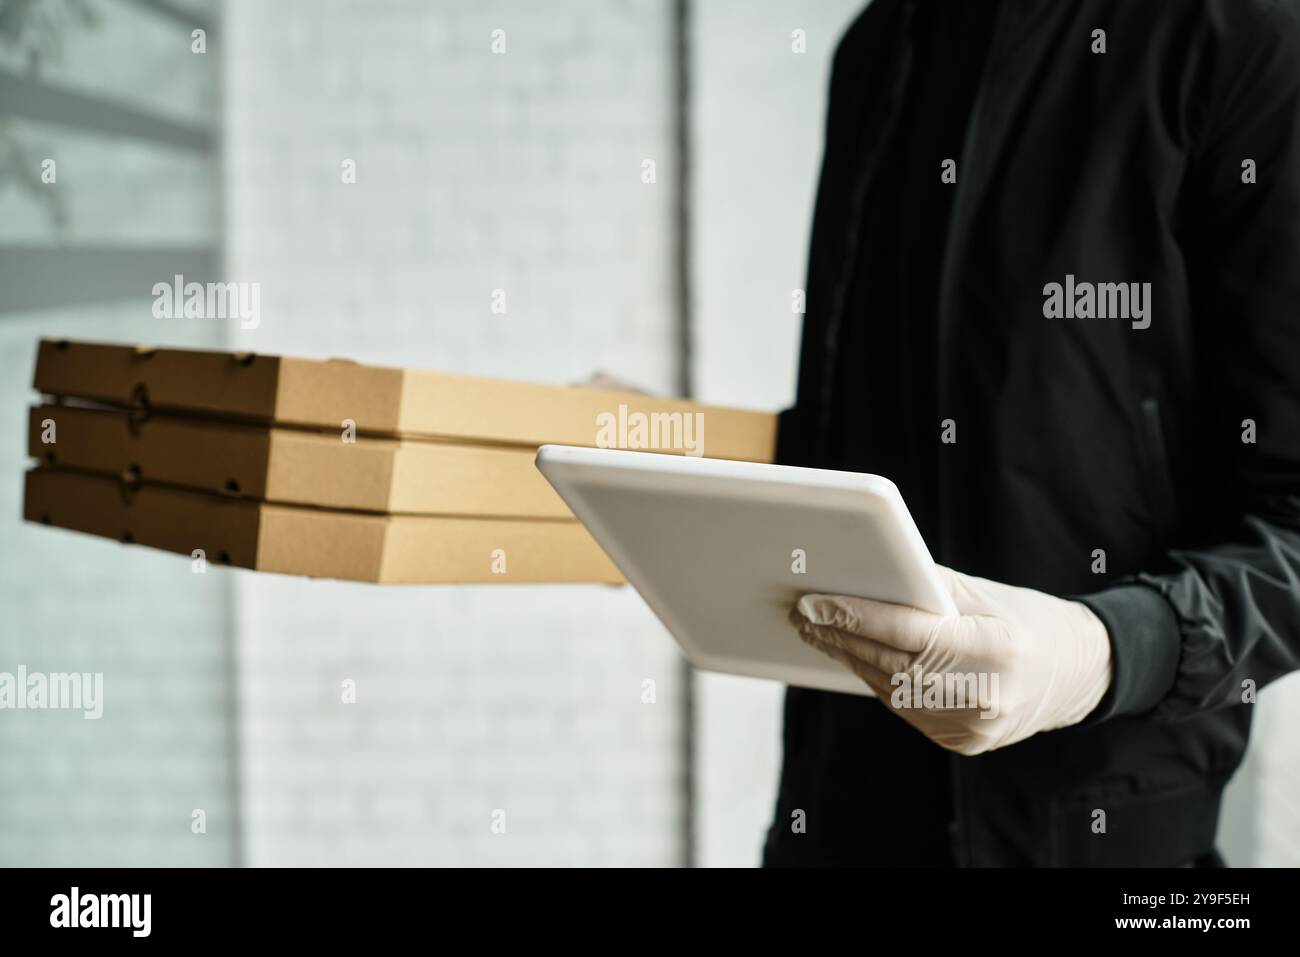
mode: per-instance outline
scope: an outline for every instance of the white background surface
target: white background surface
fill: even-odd
[[[0,713],[0,752],[15,773],[0,776],[0,864],[402,863],[673,864],[686,859],[681,667],[675,647],[631,591],[599,587],[381,588],[224,572],[193,576],[185,559],[19,523],[26,408],[38,334],[252,348],[568,383],[597,369],[668,392],[676,362],[674,339],[670,23],[667,3],[570,0],[555,3],[388,0],[378,3],[232,0],[206,62],[189,54],[187,29],[133,29],[140,5],[103,0],[103,34],[89,48],[73,44],[61,78],[185,118],[222,117],[227,128],[224,205],[211,166],[186,155],[31,125],[33,143],[58,156],[73,212],[64,239],[115,242],[213,242],[223,208],[230,279],[262,283],[262,328],[239,336],[218,325],[154,321],[147,302],[0,317],[0,456],[9,477],[0,484],[0,669],[104,670],[107,702],[101,722],[62,712]],[[695,168],[691,202],[697,390],[703,399],[775,410],[792,400],[799,324],[790,292],[802,286],[830,50],[856,1],[698,0],[692,4]],[[744,679],[696,677],[695,854],[703,865],[755,864],[772,807],[779,750],[779,686]],[[1223,829],[1232,863],[1300,863],[1300,771],[1293,728],[1300,724],[1300,678],[1264,690],[1247,773],[1234,784]],[[0,190],[0,231],[5,242],[56,241],[43,204]],[[506,29],[509,54],[491,57],[490,30]],[[489,312],[492,289],[507,290],[507,315]],[[641,184],[641,162],[658,160],[658,184]],[[192,809],[208,812],[208,834],[191,834]],[[342,159],[357,160],[357,184],[340,183]],[[357,681],[357,705],[340,702],[342,679]],[[492,835],[490,813],[507,810],[507,835]],[[791,53],[791,30],[806,30],[808,53]],[[640,703],[645,678],[657,681],[657,704]]]
[[[828,0],[816,3],[732,0],[711,0],[693,5],[694,74],[692,234],[697,393],[702,400],[778,410],[793,403],[801,317],[792,311],[792,291],[804,287],[808,240],[821,148],[830,58],[841,31],[863,5],[857,0]],[[697,862],[705,866],[755,865],[772,815],[780,751],[781,685],[702,673],[696,679],[695,833]],[[807,53],[792,53],[792,30],[805,31]]]

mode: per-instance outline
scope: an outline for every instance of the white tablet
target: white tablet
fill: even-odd
[[[904,604],[941,614],[957,613],[897,488],[887,479],[873,475],[652,453],[547,445],[538,450],[538,468],[664,624],[694,665],[705,670],[777,680],[805,687],[868,695],[871,689],[841,665],[802,644],[786,617],[799,596],[810,593],[844,594]]]

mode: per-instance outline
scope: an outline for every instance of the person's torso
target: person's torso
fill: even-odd
[[[950,201],[929,206],[929,222],[943,219],[936,263],[901,271],[906,282],[934,268],[935,295],[901,295],[883,271],[862,268],[859,229],[890,230],[851,201],[864,173],[860,123],[881,124],[891,111],[941,102],[894,83],[912,53],[890,47],[904,4],[877,0],[847,37],[832,103],[809,268],[808,317],[823,348],[802,358],[798,407],[782,428],[798,432],[798,441],[782,440],[785,462],[903,474],[900,485],[937,560],[969,573],[1062,595],[1089,593],[1126,574],[1163,571],[1168,547],[1214,536],[1220,523],[1213,489],[1222,476],[1206,432],[1223,418],[1194,387],[1217,334],[1209,317],[1196,314],[1190,289],[1184,185],[1193,116],[1179,41],[1196,4],[1034,3],[1013,5],[1013,22],[999,25],[964,130],[954,185],[941,181],[942,156],[905,155]],[[799,802],[819,809],[830,853],[854,861],[862,816],[916,815],[933,830],[939,817],[951,817],[957,859],[977,863],[1180,863],[1209,847],[1219,788],[1240,761],[1250,721],[1244,709],[1206,715],[1173,728],[1120,717],[1088,731],[1051,733],[976,759],[950,758],[873,702],[792,689],[787,702],[786,768],[771,842],[798,855],[783,826],[783,810]],[[852,756],[875,745],[908,762],[900,771],[933,800],[891,793]],[[1121,804],[1129,835],[1092,841],[1089,814]],[[895,161],[888,144],[874,154],[865,196],[883,189],[879,168]],[[1089,39],[1098,22],[1114,37],[1142,37],[1093,54]],[[922,207],[914,180],[900,211]],[[943,121],[932,115],[911,118],[911,129]],[[872,311],[872,283],[888,307]],[[1182,820],[1193,820],[1170,833],[1159,825]],[[861,423],[856,446],[845,421]],[[941,136],[919,142],[947,151]]]

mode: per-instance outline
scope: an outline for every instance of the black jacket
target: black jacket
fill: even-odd
[[[1243,758],[1251,717],[1250,691],[1300,666],[1300,12],[1284,0],[1003,0],[961,155],[938,295],[937,356],[931,381],[897,381],[897,389],[932,388],[941,417],[956,420],[958,440],[939,455],[936,560],[967,573],[1086,600],[1107,625],[1113,645],[1113,687],[1085,723],[972,758],[943,753],[874,701],[793,688],[787,693],[784,766],[777,811],[764,856],[767,864],[907,862],[891,821],[924,787],[947,787],[945,820],[931,822],[959,865],[1178,865],[1212,849],[1222,789]],[[875,0],[845,34],[834,59],[823,165],[814,220],[797,401],[780,419],[778,460],[813,467],[827,462],[829,405],[872,158],[860,150],[861,117],[886,130],[908,80],[907,0]],[[1151,283],[1150,327],[1118,318],[1048,318],[1044,312],[1046,284]],[[908,423],[939,440],[939,422]],[[1105,53],[1093,52],[1097,30],[1105,30]]]

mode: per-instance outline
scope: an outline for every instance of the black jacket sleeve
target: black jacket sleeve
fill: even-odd
[[[1209,37],[1197,57],[1196,120],[1184,194],[1186,207],[1182,237],[1196,310],[1197,346],[1218,419],[1204,423],[1229,465],[1230,481],[1221,491],[1239,517],[1234,532],[1210,546],[1170,551],[1174,573],[1141,575],[1083,599],[1109,627],[1115,672],[1112,687],[1088,724],[1116,714],[1149,713],[1152,718],[1172,720],[1243,702],[1243,693],[1300,667],[1300,21],[1295,4],[1248,0],[1231,4],[1213,4]],[[1256,182],[1246,181],[1253,162]]]

